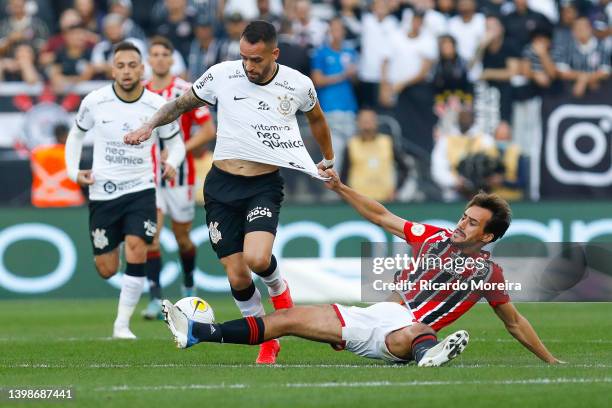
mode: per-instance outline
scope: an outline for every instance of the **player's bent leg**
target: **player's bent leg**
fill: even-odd
[[[109,279],[117,273],[119,265],[119,248],[117,247],[112,250],[108,252],[98,255],[94,256],[94,262],[97,270],[100,276],[104,279]]]
[[[251,270],[257,274],[266,285],[273,304],[276,310],[293,307],[293,303],[288,285],[281,275],[277,260],[272,253],[272,248],[275,236],[272,233],[264,231],[254,231],[246,234],[244,241],[244,255],[245,261]]]
[[[196,254],[196,248],[190,237],[190,232],[192,228],[192,222],[179,222],[172,219],[172,229],[179,248],[179,252],[183,273],[183,284],[181,289],[183,297],[193,296],[195,295],[194,284],[194,274]]]

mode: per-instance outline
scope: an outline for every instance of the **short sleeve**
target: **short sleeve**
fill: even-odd
[[[217,101],[217,90],[218,84],[221,79],[221,76],[219,70],[219,64],[218,64],[211,67],[200,77],[196,80],[192,86],[192,90],[197,98],[211,106],[215,105]]]
[[[180,133],[180,129],[179,125],[177,121],[174,121],[170,123],[156,128],[158,138],[165,140],[171,139]]]
[[[299,110],[303,112],[309,112],[314,108],[317,103],[317,94],[313,83],[311,79],[304,76],[304,83],[302,92],[300,96],[300,104],[298,107]]]
[[[191,111],[191,117],[193,122],[197,125],[202,125],[208,121],[211,117],[210,110],[205,106],[203,106],[198,108]]]
[[[483,291],[483,295],[490,305],[494,307],[510,302],[510,298],[507,291],[498,289],[494,289],[488,290]],[[488,279],[488,283],[494,283],[493,287],[497,286],[497,284],[504,284],[505,280],[502,268],[496,264],[492,264],[493,271],[489,280]]]
[[[82,100],[77,113],[76,118],[76,125],[80,130],[84,131],[88,131],[93,127],[95,123],[94,118],[92,112],[92,97],[90,93]]]

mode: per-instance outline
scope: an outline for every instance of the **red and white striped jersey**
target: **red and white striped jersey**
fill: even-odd
[[[177,169],[177,173],[174,179],[168,181],[161,178],[161,171],[159,163],[159,153],[164,147],[162,141],[159,145],[159,151],[154,145],[153,154],[154,166],[156,185],[163,187],[170,187],[186,185],[191,186],[195,184],[195,180],[196,174],[193,156],[191,152],[187,152],[185,159]],[[205,106],[201,107],[185,113],[181,116],[179,122],[185,143],[190,139],[192,128],[195,125],[201,125],[212,119],[209,109]],[[160,90],[152,89],[152,81],[147,81],[144,86],[149,90],[162,96],[167,100],[172,100],[180,96],[190,90],[192,84],[178,77],[173,77],[172,81],[167,87]]]
[[[483,297],[484,297],[492,307],[511,301],[505,290],[482,290],[473,288],[483,286],[479,283],[501,284],[505,282],[502,269],[499,265],[490,260],[490,252],[482,251],[477,255],[467,255],[451,242],[452,231],[431,225],[408,222],[403,225],[406,242],[412,247],[412,256],[417,259],[437,260],[437,262],[421,263],[415,268],[411,267],[396,274],[395,282],[413,282],[411,289],[399,293],[418,321],[428,325],[438,331],[458,319]],[[450,288],[454,282],[465,282],[464,288]],[[434,288],[422,286],[421,282],[433,283]],[[444,288],[436,291],[435,287]],[[462,264],[466,267],[456,267]]]

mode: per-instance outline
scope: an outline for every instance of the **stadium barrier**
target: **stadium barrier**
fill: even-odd
[[[37,297],[80,298],[117,296],[119,275],[106,282],[98,277],[92,261],[92,251],[87,227],[88,217],[87,208],[45,209],[22,208],[18,209],[3,209],[0,213],[0,299]],[[313,302],[338,301],[357,301],[360,294],[360,269],[361,241],[389,244],[402,241],[386,233],[380,228],[362,219],[349,207],[342,205],[325,206],[287,206],[283,208],[274,251],[280,261],[283,272],[291,283],[296,300]],[[513,205],[514,221],[504,239],[531,242],[612,242],[612,220],[609,202],[548,202],[544,203],[518,203]],[[208,242],[208,229],[203,223],[203,210],[199,207],[192,237],[199,249],[195,279],[200,293],[223,293],[230,290],[223,271]],[[456,220],[463,210],[463,206],[458,204],[413,204],[389,206],[391,210],[409,219],[446,227],[454,227]],[[181,281],[176,242],[168,228],[163,228],[161,236],[163,267],[161,281],[169,296],[176,296]]]

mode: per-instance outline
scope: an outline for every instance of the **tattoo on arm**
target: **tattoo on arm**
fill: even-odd
[[[189,91],[177,98],[164,104],[153,116],[148,123],[154,128],[160,126],[170,123],[178,118],[181,114],[199,107],[203,106],[205,103],[196,97],[192,90]]]

